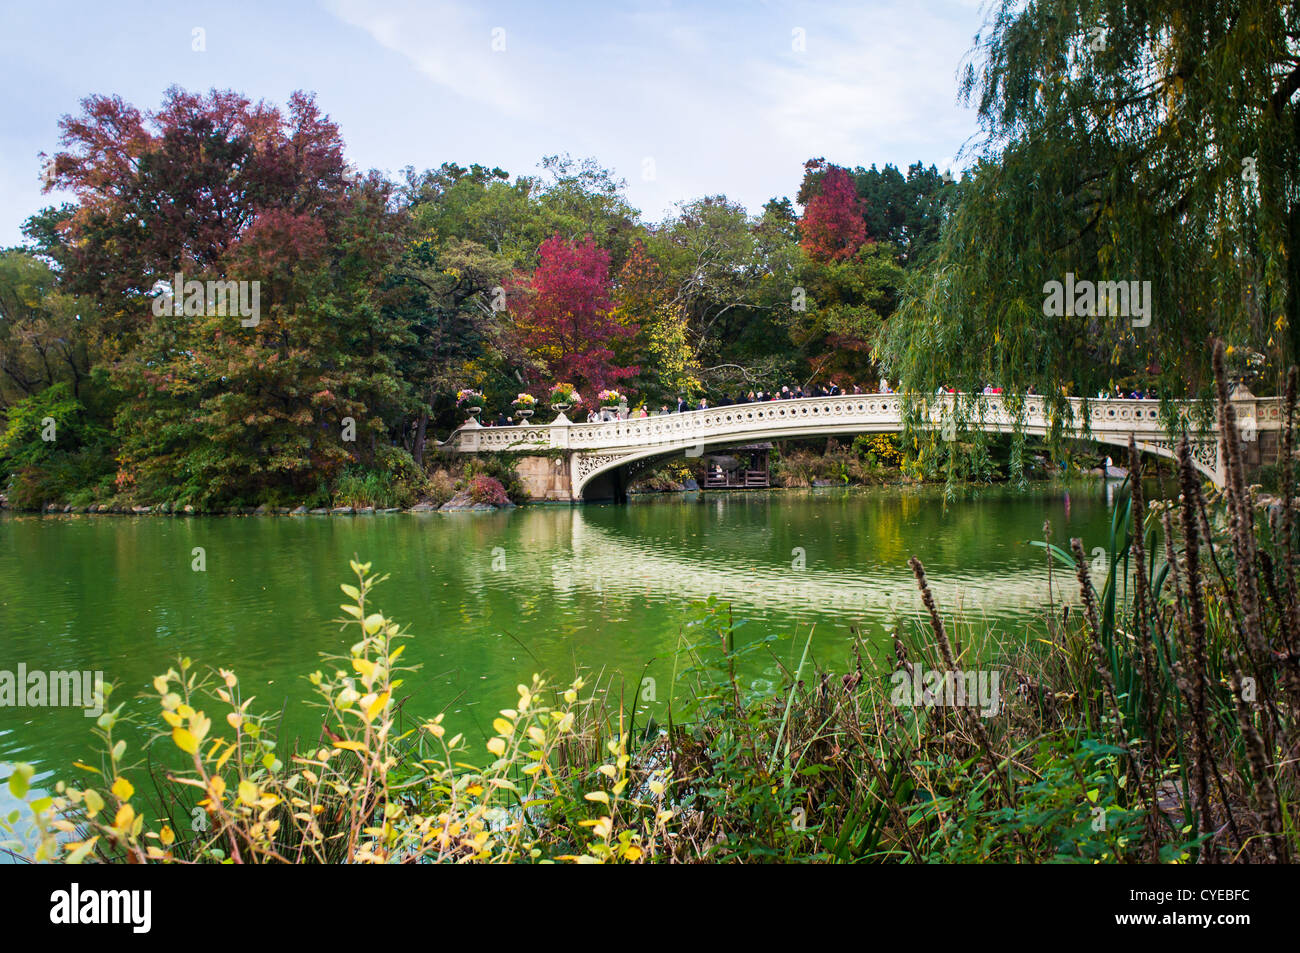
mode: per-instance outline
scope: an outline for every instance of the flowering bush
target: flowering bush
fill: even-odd
[[[510,502],[507,494],[501,482],[494,478],[485,474],[478,474],[471,478],[467,486],[470,496],[474,503],[497,505],[505,505]]]
[[[482,393],[473,389],[462,389],[457,392],[457,403],[462,404],[479,405],[482,400]]]
[[[565,403],[572,405],[578,403],[579,397],[577,390],[572,384],[566,383],[557,383],[550,389],[550,400],[552,404]]]
[[[598,400],[601,405],[606,407],[619,405],[623,399],[622,395],[618,391],[612,390],[601,390],[598,395]]]
[[[519,393],[512,403],[517,407],[528,409],[535,407],[536,399],[533,395],[526,393]]]

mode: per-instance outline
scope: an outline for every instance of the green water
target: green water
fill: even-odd
[[[961,609],[967,616],[1010,631],[1047,590],[1042,550],[1028,545],[1050,518],[1057,540],[1080,535],[1089,549],[1105,544],[1111,513],[1102,490],[1096,487],[972,490],[945,508],[936,490],[829,490],[673,496],[618,506],[530,507],[494,514],[398,514],[364,517],[143,518],[81,515],[0,517],[0,670],[100,670],[129,710],[155,717],[149,682],[181,656],[235,670],[258,711],[285,711],[285,734],[318,737],[320,721],[303,703],[320,652],[345,652],[352,639],[333,624],[354,553],[391,577],[375,591],[374,603],[414,632],[404,660],[423,667],[408,679],[414,716],[447,710],[450,724],[474,734],[515,698],[514,687],[538,670],[566,679],[579,667],[636,678],[645,666],[661,687],[670,681],[673,650],[691,602],[716,593],[752,622],[741,630],[750,639],[773,633],[804,637],[815,624],[814,649],[822,662],[843,663],[855,623],[885,653],[891,620],[914,612],[915,587],[905,561],[913,552],[921,556],[945,612]],[[75,708],[0,707],[0,779],[6,762],[28,761],[63,778],[71,761],[92,757],[91,719]],[[760,666],[744,675],[756,688],[777,680],[777,669]],[[192,569],[195,547],[204,549],[206,572]]]

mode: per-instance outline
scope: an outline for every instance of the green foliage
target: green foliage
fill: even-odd
[[[897,317],[880,336],[879,358],[909,391],[926,395],[941,383],[970,391],[990,380],[1021,394],[1032,384],[1041,395],[1090,394],[1136,372],[1149,381],[1157,374],[1162,395],[1208,394],[1210,333],[1245,343],[1268,356],[1267,387],[1297,356],[1297,196],[1300,144],[1294,63],[1297,9],[1271,0],[1129,3],[1118,0],[1051,0],[1031,4],[997,3],[963,78],[963,94],[978,109],[988,136],[979,149],[984,158],[960,185],[960,200],[944,229],[932,267],[916,275]],[[1135,327],[1128,315],[1046,316],[1043,307],[1047,281],[1064,281],[1068,272],[1086,280],[1150,281],[1151,324]]]
[[[0,434],[0,474],[9,474],[8,497],[12,506],[22,509],[38,509],[48,503],[84,503],[88,492],[105,481],[113,471],[108,432],[71,392],[70,384],[60,382],[10,406],[5,428]]]

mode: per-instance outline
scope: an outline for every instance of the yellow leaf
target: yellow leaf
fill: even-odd
[[[255,806],[260,796],[260,792],[257,785],[251,781],[247,780],[240,780],[238,787],[238,797],[240,801],[249,806]]]
[[[94,846],[99,838],[97,834],[78,846],[70,853],[66,859],[66,863],[71,864],[80,864]]]
[[[88,817],[93,818],[104,808],[104,802],[101,796],[94,789],[87,789],[84,794],[84,800]]]
[[[111,790],[115,797],[120,801],[128,801],[134,793],[134,789],[128,780],[123,777],[119,776],[114,783]]]
[[[389,692],[384,692],[376,697],[370,706],[366,710],[364,719],[368,722],[374,719],[385,707],[389,699]]]
[[[366,749],[362,743],[355,741],[340,741],[334,743],[333,748],[346,750],[365,753]]]
[[[116,815],[113,826],[120,830],[126,830],[131,826],[135,819],[135,814],[134,810],[130,804],[123,804]]]
[[[593,791],[595,792],[590,792],[585,795],[586,800],[608,804],[609,802],[609,796],[603,791]]]
[[[198,741],[191,732],[182,727],[178,726],[173,729],[172,735],[174,743],[183,751],[192,755],[196,753],[198,749]]]
[[[498,757],[503,756],[506,749],[506,743],[501,737],[494,737],[487,742],[487,747],[489,751]]]
[[[175,841],[175,835],[169,826],[164,825],[160,833],[160,838],[164,846],[169,846]]]

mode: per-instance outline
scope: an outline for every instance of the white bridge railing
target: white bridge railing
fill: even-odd
[[[570,460],[572,492],[577,499],[588,480],[605,471],[643,458],[682,452],[697,456],[708,446],[808,436],[901,431],[906,399],[899,395],[868,394],[769,401],[605,422],[573,423],[562,416],[552,423],[486,427],[471,422],[456,430],[442,446],[464,453],[503,451],[566,455]],[[1167,428],[1159,400],[1070,399],[1070,419],[1061,423],[1068,434],[1125,447],[1131,434],[1141,450],[1173,458],[1178,437]],[[1047,433],[1053,428],[1052,407],[1043,396],[1026,396],[1018,419],[1002,395],[939,395],[922,399],[923,414],[929,425],[951,439],[959,431]],[[1261,431],[1278,430],[1285,424],[1282,398],[1256,398],[1240,387],[1231,399],[1245,440],[1256,440]],[[1221,485],[1216,430],[1196,427],[1197,402],[1182,402],[1175,407],[1194,439],[1193,454],[1199,470]]]

